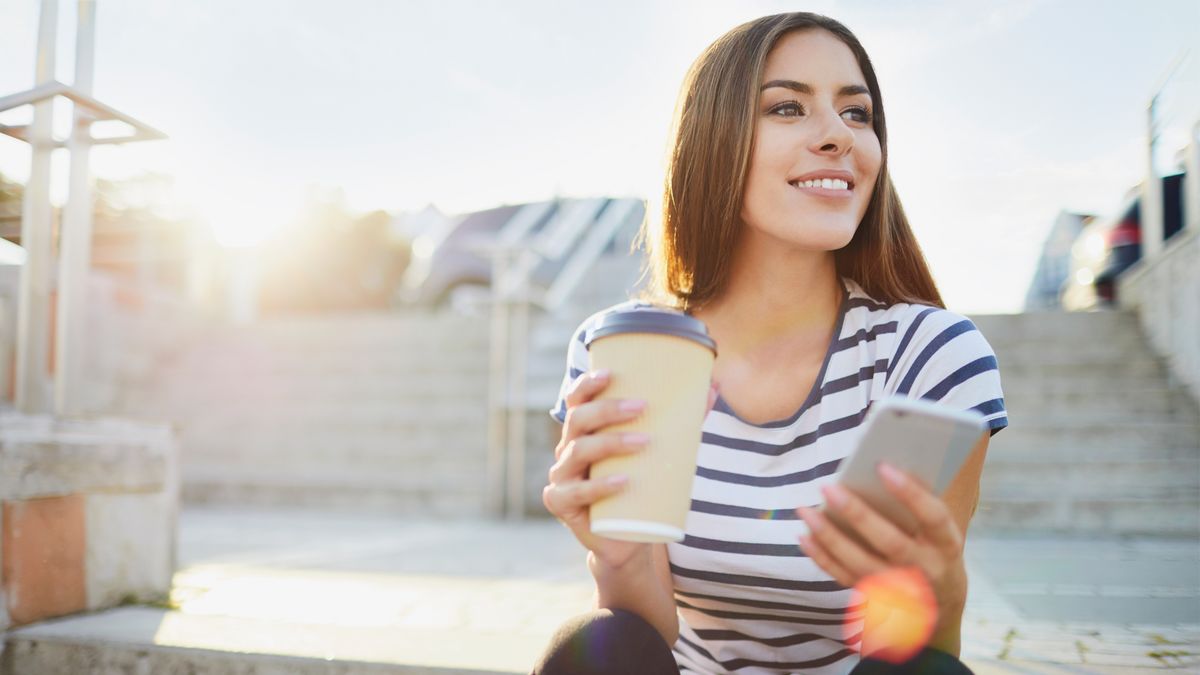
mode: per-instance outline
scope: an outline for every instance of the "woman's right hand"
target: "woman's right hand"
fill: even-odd
[[[585,548],[592,552],[600,563],[610,567],[620,567],[639,552],[648,553],[649,544],[622,541],[602,537],[591,533],[589,512],[591,504],[625,489],[627,476],[615,475],[603,480],[589,478],[591,464],[601,459],[634,453],[644,449],[649,440],[645,434],[630,432],[603,432],[606,428],[636,419],[645,410],[645,400],[594,400],[610,383],[610,374],[604,370],[585,372],[576,379],[565,398],[567,410],[561,438],[555,449],[556,462],[549,471],[549,481],[543,492],[543,503],[552,514],[568,527]],[[712,408],[716,398],[716,386],[709,391],[708,410]]]

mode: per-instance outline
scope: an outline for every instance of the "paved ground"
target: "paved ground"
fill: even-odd
[[[524,673],[560,621],[587,608],[592,591],[580,549],[565,529],[553,522],[524,523],[399,521],[393,518],[307,512],[188,509],[181,520],[180,561],[173,597],[179,611],[132,607],[27,629],[48,638],[128,642],[142,650],[187,648],[364,663],[408,665],[388,672]],[[972,585],[965,625],[964,659],[979,673],[1108,673],[1171,669],[1200,673],[1200,541],[1062,540],[973,536],[967,549]],[[278,672],[319,672],[301,668],[298,661]]]

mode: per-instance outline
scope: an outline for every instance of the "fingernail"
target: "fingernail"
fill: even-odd
[[[821,491],[829,502],[836,507],[841,508],[847,503],[848,498],[843,487],[838,484],[822,486]]]
[[[628,476],[624,475],[614,475],[605,479],[606,484],[615,486],[625,484],[628,480]]]
[[[623,434],[622,438],[623,442],[627,445],[643,446],[649,443],[649,436],[644,433],[632,432]]]
[[[602,381],[607,379],[610,375],[609,369],[599,369],[593,372],[592,376],[595,381]]]
[[[623,412],[641,412],[646,406],[646,402],[641,400],[624,400],[619,403],[619,409]]]
[[[907,481],[904,475],[897,469],[886,462],[881,462],[878,467],[878,471],[883,479],[895,487],[901,487],[905,485]]]

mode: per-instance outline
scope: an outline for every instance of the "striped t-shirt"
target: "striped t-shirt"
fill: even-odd
[[[705,421],[684,541],[667,545],[681,634],[673,648],[681,673],[846,673],[858,662],[856,647],[861,637],[862,609],[852,591],[841,586],[807,558],[796,542],[806,528],[793,509],[822,503],[820,490],[855,446],[864,417],[873,402],[893,394],[933,400],[954,408],[982,412],[993,435],[1008,424],[996,359],[989,344],[971,321],[948,310],[918,304],[883,304],[871,299],[853,280],[843,279],[844,292],[833,337],[820,371],[803,405],[790,417],[761,425],[743,421],[720,397]],[[564,396],[570,383],[589,367],[584,337],[598,319],[611,311],[650,306],[632,300],[599,312],[580,325],[568,348],[568,367],[558,401],[551,413],[561,423],[565,418]]]

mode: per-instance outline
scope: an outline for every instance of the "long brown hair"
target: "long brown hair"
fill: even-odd
[[[878,82],[869,58],[857,38],[841,23],[813,13],[787,13],[759,18],[734,28],[711,44],[693,63],[684,80],[674,115],[673,137],[663,195],[660,232],[653,236],[649,219],[645,220],[637,243],[647,248],[651,286],[646,297],[686,311],[703,305],[721,292],[728,278],[742,222],[740,216],[751,155],[760,83],[768,54],[783,34],[798,30],[822,28],[850,47],[866,80],[873,103],[873,127],[881,145],[882,162],[866,212],[850,243],[834,253],[838,273],[857,282],[869,296],[888,303],[909,302],[945,307],[888,174],[885,115]]]

